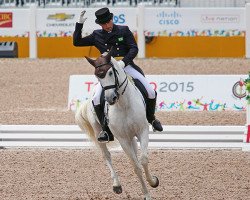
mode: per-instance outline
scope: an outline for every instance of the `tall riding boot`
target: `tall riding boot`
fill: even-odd
[[[114,137],[109,128],[107,125],[107,124],[104,113],[103,109],[101,105],[96,105],[96,107],[93,103],[94,109],[95,111],[99,121],[102,128],[102,130],[99,135],[97,139],[100,142],[105,142],[114,141]]]
[[[163,128],[160,122],[160,121],[155,118],[155,109],[157,96],[157,92],[156,95],[154,99],[149,99],[149,98],[147,99],[146,108],[147,119],[150,124],[152,125],[154,131],[163,131]]]

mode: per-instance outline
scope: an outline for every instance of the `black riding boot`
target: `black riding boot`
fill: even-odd
[[[152,125],[154,131],[161,131],[159,132],[163,131],[163,128],[160,122],[160,121],[155,118],[155,109],[157,96],[157,92],[156,95],[155,99],[149,99],[149,98],[147,99],[146,108],[147,106],[146,110],[147,118],[148,122]]]
[[[114,137],[109,128],[107,125],[107,122],[106,122],[104,113],[103,109],[101,105],[96,105],[98,106],[93,105],[97,116],[99,121],[102,128],[102,130],[99,135],[97,139],[100,142],[105,142],[114,141]]]

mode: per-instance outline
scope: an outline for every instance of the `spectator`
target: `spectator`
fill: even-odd
[[[16,7],[20,6],[19,5],[19,0],[16,0]],[[24,0],[20,0],[21,2],[21,3],[22,8],[24,4]]]
[[[66,4],[67,6],[71,3],[70,0],[66,0]],[[62,0],[62,7],[65,3],[65,0]]]

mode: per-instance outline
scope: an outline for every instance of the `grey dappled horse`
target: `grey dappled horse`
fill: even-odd
[[[105,55],[102,55],[95,60],[86,57],[90,64],[95,67],[95,74],[100,82],[105,91],[104,95],[107,102],[108,110],[107,115],[109,128],[115,137],[119,142],[122,148],[129,158],[133,166],[135,174],[137,175],[142,186],[142,190],[145,200],[152,200],[150,195],[143,177],[142,166],[146,175],[146,179],[150,186],[155,188],[159,185],[159,181],[157,177],[151,175],[148,166],[148,153],[149,131],[149,125],[146,116],[146,110],[143,98],[139,91],[128,77],[123,69],[114,58],[111,57],[111,52]],[[118,194],[122,192],[122,188],[116,172],[112,166],[111,155],[105,143],[98,143],[97,138],[101,130],[101,127],[95,114],[91,99],[83,103],[76,113],[76,122],[82,130],[85,130],[90,137],[100,149],[107,164],[111,172],[111,176],[113,180],[113,191]],[[140,144],[141,152],[140,161],[137,155],[138,148],[137,143],[137,138]]]

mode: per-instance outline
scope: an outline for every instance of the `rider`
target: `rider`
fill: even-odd
[[[152,87],[146,79],[143,72],[133,61],[136,56],[138,52],[138,48],[136,42],[132,33],[127,26],[114,25],[113,20],[113,13],[110,13],[109,8],[101,8],[95,12],[96,19],[95,22],[100,25],[102,29],[94,30],[93,33],[85,37],[82,37],[82,31],[83,25],[86,19],[84,16],[85,11],[81,12],[79,20],[76,24],[75,29],[73,36],[73,42],[74,46],[94,46],[102,53],[111,51],[110,50],[113,46],[112,55],[114,57],[124,57],[118,61],[119,65],[124,67],[125,72],[134,78],[139,80],[144,86],[147,91],[146,110],[148,123],[152,124],[153,128],[158,131],[162,131],[163,129],[160,121],[155,118],[155,110],[157,93],[153,89]],[[104,114],[103,108],[101,104],[101,96],[103,89],[99,82],[96,87],[95,93],[92,101],[94,108],[100,123],[102,127],[102,130],[99,135],[98,140],[100,142],[105,142],[112,141],[114,138],[112,134],[107,125]]]

